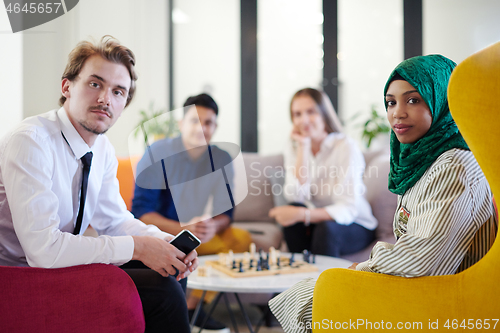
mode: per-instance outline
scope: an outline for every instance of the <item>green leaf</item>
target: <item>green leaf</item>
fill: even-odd
[[[175,119],[172,113],[168,116],[166,121],[149,121],[163,115],[166,111],[163,108],[155,110],[154,103],[152,100],[149,104],[147,111],[143,109],[139,110],[140,120],[134,133],[134,137],[138,138],[137,137],[141,130],[141,125],[148,136],[165,136],[170,137],[178,134],[178,130],[175,125]]]
[[[363,123],[357,125],[357,127],[361,127],[363,129],[361,138],[365,141],[367,147],[369,148],[374,138],[382,134],[389,133],[390,131],[390,127],[386,118],[379,115],[376,109],[375,105],[371,105],[371,110],[369,118]],[[352,120],[356,119],[360,116],[361,112],[357,112],[351,119]]]

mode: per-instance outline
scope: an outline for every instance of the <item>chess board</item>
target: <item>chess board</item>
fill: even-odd
[[[256,264],[251,269],[249,261],[242,258],[233,260],[236,268],[233,268],[233,263],[223,264],[219,261],[215,260],[211,261],[206,261],[205,265],[215,269],[228,275],[233,278],[265,276],[285,274],[289,274],[309,272],[313,272],[318,271],[318,267],[313,264],[308,263],[302,260],[295,260],[290,266],[290,258],[286,257],[280,257],[280,263],[279,267],[276,263],[269,264],[269,269],[263,267],[261,270],[257,270]],[[242,272],[240,272],[240,263],[242,263]]]

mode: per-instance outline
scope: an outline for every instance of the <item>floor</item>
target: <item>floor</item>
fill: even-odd
[[[226,305],[222,299],[217,306],[212,316],[217,320],[225,324],[230,328],[231,332],[235,332],[233,326],[230,315],[229,314]],[[254,331],[256,326],[263,318],[264,306],[259,306],[251,304],[243,304],[245,310],[252,324]],[[231,303],[230,306],[232,312],[233,312],[238,329],[238,332],[242,333],[249,332],[249,330],[245,320],[240,310],[238,303]],[[283,333],[283,330],[272,314],[269,317],[270,328],[266,326],[265,319],[263,322],[257,333]],[[205,306],[205,309],[208,313],[209,308]]]

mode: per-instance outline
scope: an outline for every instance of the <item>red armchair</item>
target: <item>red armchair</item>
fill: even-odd
[[[145,325],[141,302],[136,287],[128,275],[121,269],[113,265],[97,264],[91,264],[64,268],[52,269],[21,267],[10,267],[0,266],[0,332],[38,332],[42,333],[65,332],[79,333],[98,332],[144,332]]]

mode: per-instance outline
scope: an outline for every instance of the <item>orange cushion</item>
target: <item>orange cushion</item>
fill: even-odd
[[[140,156],[130,156],[132,157],[121,158],[117,158],[118,160],[117,178],[118,178],[120,189],[120,193],[122,197],[126,204],[128,210],[130,211],[132,207],[132,201],[134,193],[135,185],[135,180],[134,175],[137,164],[140,159]]]

